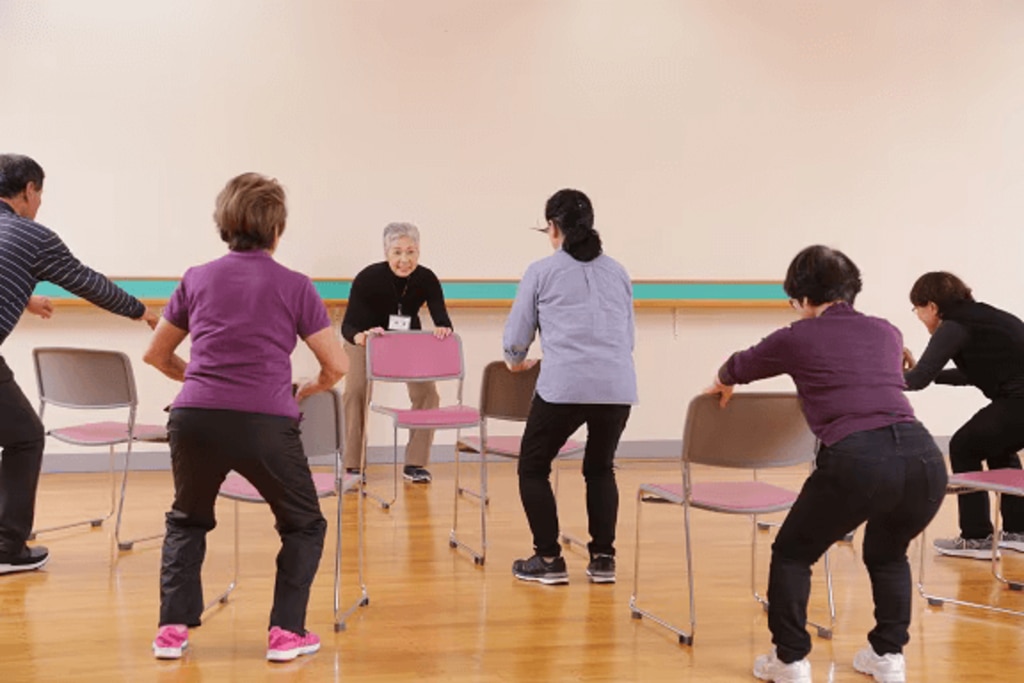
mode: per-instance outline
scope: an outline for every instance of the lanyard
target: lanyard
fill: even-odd
[[[398,301],[397,306],[397,315],[403,315],[402,310],[402,300],[406,294],[409,284],[411,277],[406,279],[405,285],[401,293],[399,294],[395,285],[394,280],[392,282],[393,290],[395,293]]]

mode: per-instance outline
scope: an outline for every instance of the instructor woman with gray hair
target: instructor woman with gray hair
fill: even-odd
[[[343,399],[346,436],[344,454],[346,473],[345,489],[357,486],[364,445],[363,429],[367,404],[366,341],[368,337],[391,331],[421,330],[422,325],[418,314],[425,302],[435,326],[435,335],[441,339],[452,332],[452,324],[447,312],[440,282],[430,269],[419,265],[420,247],[419,230],[413,223],[389,223],[383,231],[383,245],[386,260],[366,267],[353,280],[341,329],[345,342],[344,347],[349,359],[350,371],[346,378]],[[404,478],[415,483],[429,483],[432,475],[426,468],[433,438],[433,430],[412,430],[405,452]],[[435,382],[415,382],[407,385],[413,409],[437,408],[440,402]]]

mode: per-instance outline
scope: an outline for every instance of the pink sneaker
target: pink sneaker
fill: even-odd
[[[267,660],[278,662],[292,661],[301,655],[313,654],[320,649],[320,638],[308,630],[304,636],[288,631],[277,626],[273,626],[269,631],[268,638]]]
[[[154,654],[157,659],[180,659],[188,645],[188,630],[185,625],[177,624],[168,624],[160,627],[152,645]]]

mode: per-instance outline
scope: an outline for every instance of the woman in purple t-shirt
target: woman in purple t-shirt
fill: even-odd
[[[347,370],[347,361],[324,306],[310,279],[277,263],[272,256],[286,225],[285,191],[276,181],[251,172],[232,178],[218,196],[214,218],[230,252],[219,259],[187,270],[166,307],[144,360],[184,386],[172,405],[168,426],[175,494],[171,510],[167,513],[160,582],[161,603],[158,633],[153,643],[154,654],[161,659],[178,659],[187,645],[189,627],[199,626],[203,605],[200,575],[207,533],[215,527],[214,507],[217,493],[228,472],[234,470],[251,482],[272,508],[281,542],[266,658],[283,662],[319,650],[320,638],[304,629],[309,590],[321,557],[326,526],[300,439],[298,400],[336,385]],[[311,348],[321,367],[317,380],[302,385],[292,396],[291,354],[300,338]],[[174,353],[186,336],[191,336],[190,361],[186,362]]]
[[[809,426],[820,441],[815,470],[805,482],[772,547],[768,594],[768,621],[775,650],[756,659],[753,675],[766,681],[810,682],[810,638],[805,627],[812,566],[828,548],[866,521],[862,557],[870,575],[877,623],[868,635],[869,644],[854,656],[854,668],[883,681],[905,681],[905,662],[901,651],[909,639],[912,587],[906,553],[909,542],[921,532],[939,510],[945,491],[947,476],[944,461],[930,434],[917,420],[903,392],[902,338],[898,330],[885,320],[861,314],[852,305],[861,288],[860,271],[846,255],[821,245],[803,249],[790,264],[783,287],[802,319],[773,333],[752,348],[733,354],[720,369],[709,392],[721,394],[724,407],[735,385],[788,373],[796,385]]]

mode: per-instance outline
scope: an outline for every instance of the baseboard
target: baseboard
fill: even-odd
[[[109,467],[109,454],[103,450],[92,453],[44,453],[42,469],[43,473],[82,473],[107,471]],[[670,440],[622,441],[617,456],[621,458],[679,458],[681,442]],[[157,471],[170,469],[169,451],[132,451],[130,471]],[[392,448],[385,446],[370,446],[367,455],[370,464],[383,464],[392,462]],[[439,463],[452,462],[454,458],[453,447],[449,445],[435,445],[431,452],[431,462]],[[115,458],[115,468],[121,470],[124,466],[124,453],[118,453]],[[330,458],[313,458],[315,464],[330,464]],[[477,456],[466,454],[462,457],[469,462]]]
[[[79,473],[108,471],[109,455],[105,452],[91,453],[44,453],[42,469],[43,473]],[[637,440],[621,442],[616,457],[622,459],[676,459],[680,457],[681,440]],[[169,451],[132,451],[130,471],[157,471],[170,469]],[[392,448],[385,446],[371,446],[368,450],[368,461],[372,464],[383,464],[392,462]],[[431,462],[440,463],[453,461],[453,449],[451,445],[435,445],[431,452]],[[947,453],[949,437],[935,437],[942,452]],[[115,459],[115,467],[120,471],[124,466],[124,453],[118,453]],[[313,458],[314,464],[330,464],[330,458]],[[476,456],[466,454],[462,457],[468,461],[474,460]],[[570,456],[579,459],[582,455]]]

